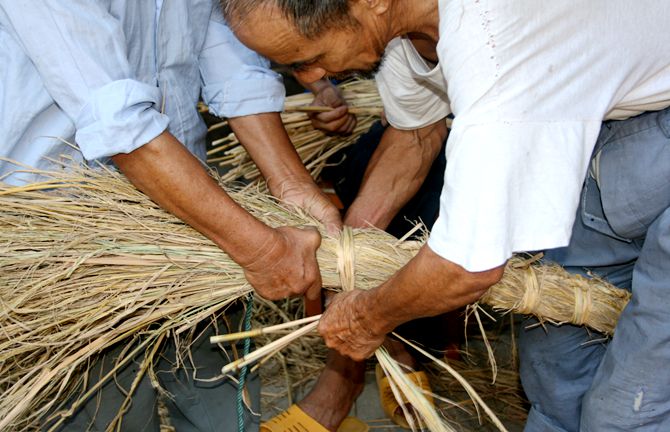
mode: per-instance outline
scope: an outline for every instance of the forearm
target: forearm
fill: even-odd
[[[264,113],[253,115],[233,118],[229,118],[229,124],[239,140],[257,166],[265,179],[272,194],[278,197],[282,195],[282,185],[288,178],[313,183],[311,177],[299,157],[286,132],[279,113]]]
[[[165,132],[151,142],[128,154],[119,154],[113,157],[114,162],[132,183],[163,208],[175,215],[209,238],[242,266],[254,261],[267,245],[269,240],[273,237],[273,230],[256,219],[233,201],[208,174],[199,161],[187,151],[185,147],[168,132]]]
[[[369,291],[355,290],[339,294],[333,300],[321,319],[318,328],[328,347],[335,349],[355,360],[362,360],[370,356],[383,343],[385,336],[399,325],[417,318],[433,316],[450,311],[475,301],[502,277],[504,266],[478,273],[470,273],[461,267],[442,258],[430,250],[429,246],[424,246],[412,260],[385,283]]]
[[[342,224],[339,212],[318,187],[304,166],[288,137],[280,117],[279,113],[267,113],[229,119],[231,127],[258,167],[265,179],[272,194],[285,202],[298,206],[306,211],[322,223],[330,233],[334,233],[340,229]]]
[[[380,143],[368,164],[360,190],[345,217],[346,223],[353,226],[361,226],[369,224],[382,229],[386,228],[398,212],[417,192],[425,179],[447,136],[446,124],[441,121],[430,126],[416,130],[400,130],[390,127],[384,133]]]
[[[428,246],[424,246],[417,255],[409,263],[386,282],[375,289],[362,293],[360,297],[360,310],[365,310],[370,324],[378,326],[376,333],[386,334],[401,324],[418,318],[438,315],[477,301],[486,291],[491,286],[499,281],[503,274],[504,266],[482,272],[472,273],[434,253]]]

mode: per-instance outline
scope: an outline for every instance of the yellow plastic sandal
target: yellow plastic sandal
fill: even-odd
[[[385,376],[383,370],[379,364],[376,365],[376,379],[379,392],[380,402],[383,409],[387,416],[396,424],[404,428],[411,429],[409,424],[406,418],[400,403],[396,399],[389,382],[389,378]],[[434,406],[434,401],[428,377],[424,371],[419,371],[415,372],[409,372],[404,375],[423,390],[424,390],[426,399]],[[413,414],[413,409],[406,399],[402,396],[402,403],[409,414]]]
[[[370,428],[366,423],[355,417],[346,417],[343,421],[338,428],[337,432],[368,432]]]
[[[305,432],[328,432],[328,430],[307,414],[297,405],[294,404],[287,410],[276,416],[267,422],[261,424],[260,428],[260,432],[292,432],[296,431]],[[354,417],[346,417],[338,429],[338,432],[365,432],[369,431],[369,426],[360,420]]]

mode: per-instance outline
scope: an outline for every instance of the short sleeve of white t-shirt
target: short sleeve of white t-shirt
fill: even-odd
[[[538,2],[534,0],[502,0],[495,2],[467,2],[440,0],[440,39],[437,50],[444,79],[448,86],[448,100],[455,117],[446,150],[447,165],[438,218],[428,242],[433,252],[472,271],[482,271],[502,265],[515,252],[563,247],[569,243],[583,182],[594,146],[604,119],[620,117],[622,112],[632,115],[670,105],[670,32],[664,31],[670,5],[660,6],[652,0],[644,0],[634,6],[625,0]],[[410,100],[421,116],[430,111],[415,97]],[[406,88],[408,95],[424,95],[423,90]],[[427,107],[435,100],[427,97]],[[391,86],[385,74],[385,85]]]
[[[448,116],[451,112],[446,90],[446,84],[440,68],[429,65],[421,58],[408,40],[401,38],[396,38],[389,43],[386,50],[382,66],[375,78],[383,105],[387,121],[394,127],[402,130],[415,129],[430,125]]]
[[[565,246],[569,241],[583,179],[590,158],[591,148],[583,146],[581,142],[595,142],[601,122],[572,121],[521,123],[501,121],[462,125],[455,122],[448,142],[445,181],[441,196],[439,217],[434,225],[428,244],[437,254],[472,271],[481,271],[501,265],[515,252],[537,250]],[[559,141],[561,146],[542,146],[537,143]]]

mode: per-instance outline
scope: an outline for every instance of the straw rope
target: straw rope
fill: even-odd
[[[0,430],[34,430],[49,417],[55,421],[67,415],[59,404],[72,395],[96,390],[80,378],[88,363],[112,344],[143,334],[145,350],[168,334],[180,335],[253,290],[244,279],[243,271],[210,241],[158,207],[116,172],[75,167],[69,172],[41,172],[45,180],[22,187],[0,186],[0,391]],[[549,322],[562,323],[574,320],[611,335],[618,316],[631,295],[598,279],[570,275],[558,266],[536,265],[516,257],[508,265],[502,281],[488,291],[481,301],[503,311],[523,310]],[[377,229],[354,229],[338,238],[330,236],[319,226],[324,240],[317,256],[324,286],[339,287],[344,273],[356,288],[369,289],[384,282],[417,253],[423,242],[401,242]],[[231,189],[231,196],[255,216],[270,225],[319,225],[312,218],[261,193]],[[532,295],[524,294],[531,286]]]
[[[340,277],[341,286],[344,291],[352,291],[355,287],[355,254],[353,228],[345,226],[340,234],[340,240],[339,247],[337,250],[338,262],[338,273]]]
[[[525,287],[526,287],[519,305],[516,310],[517,313],[524,314],[532,314],[537,307],[541,300],[540,284],[537,278],[536,272],[530,266],[520,269],[520,271],[523,276]]]

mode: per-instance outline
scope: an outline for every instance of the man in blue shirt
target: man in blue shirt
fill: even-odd
[[[294,151],[278,115],[283,106],[284,90],[280,77],[269,69],[269,63],[239,43],[225,24],[217,0],[170,1],[156,0],[71,0],[65,1],[29,0],[0,0],[0,156],[9,159],[0,161],[1,180],[17,184],[32,179],[31,173],[15,172],[17,163],[44,169],[62,155],[87,161],[110,159],[141,191],[215,242],[244,268],[247,278],[260,295],[273,300],[296,294],[318,299],[321,282],[315,255],[321,239],[315,230],[285,227],[273,230],[247,213],[212,180],[203,166],[206,128],[195,107],[201,96],[213,114],[230,119],[230,125],[264,174],[273,195],[306,209],[333,230],[341,225],[339,213],[317,188]],[[218,413],[188,415],[189,407],[179,406],[186,421],[177,430],[224,430]],[[150,413],[143,412],[137,427],[124,423],[124,430],[150,430],[158,426]],[[196,389],[186,405],[199,405]],[[232,404],[230,400],[219,400],[219,405]],[[68,144],[77,144],[80,152]]]

